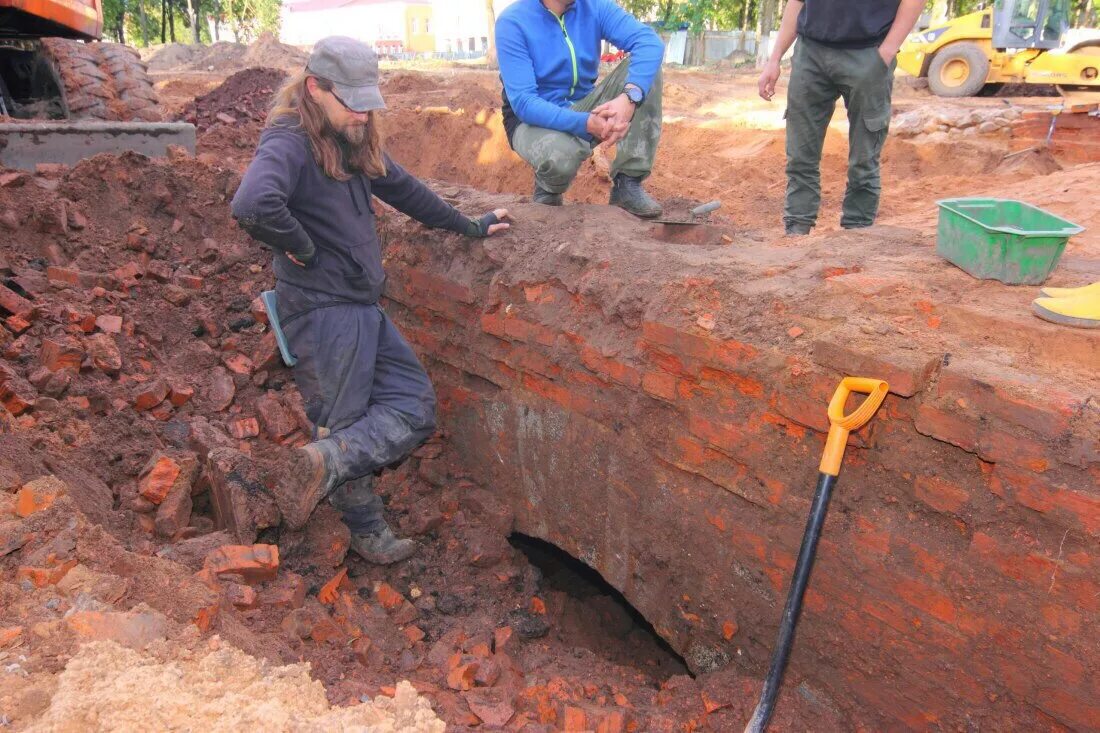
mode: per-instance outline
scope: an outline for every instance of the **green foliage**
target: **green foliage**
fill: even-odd
[[[187,0],[116,0],[102,0],[105,27],[103,36],[112,40],[121,40],[138,47],[145,45],[145,37],[150,45],[160,43],[163,28],[166,41],[172,41],[170,29],[174,29],[175,41],[189,44],[193,39],[193,12],[198,15],[200,41],[204,43],[212,42],[208,20],[218,20],[221,25],[229,27],[232,39],[248,42],[266,30],[278,34],[281,20],[282,0],[191,0],[190,6]],[[141,32],[141,10],[144,9],[146,33]],[[166,7],[170,18],[166,18],[161,6]]]

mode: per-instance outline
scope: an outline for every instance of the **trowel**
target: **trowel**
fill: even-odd
[[[721,207],[721,201],[714,200],[691,209],[688,213],[689,218],[685,219],[659,218],[654,220],[657,223],[669,225],[676,225],[693,226],[705,223],[707,220],[707,215],[717,210]]]

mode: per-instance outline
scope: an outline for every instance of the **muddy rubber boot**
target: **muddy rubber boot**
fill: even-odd
[[[550,206],[563,206],[563,193],[554,193],[547,191],[540,186],[536,180],[534,188],[533,199],[534,203]]]
[[[804,236],[809,235],[812,229],[811,225],[799,224],[790,224],[785,226],[785,235],[789,237]]]
[[[286,527],[297,531],[303,527],[319,502],[341,482],[334,455],[337,448],[328,440],[320,440],[293,451],[285,476],[281,476],[274,493]]]
[[[407,538],[401,539],[397,538],[387,524],[380,530],[376,532],[362,535],[352,535],[349,547],[368,562],[377,565],[389,565],[407,559],[417,551],[418,547],[414,541]]]
[[[641,179],[620,173],[615,178],[609,201],[610,205],[617,206],[641,218],[655,218],[662,213],[662,206],[643,189]]]

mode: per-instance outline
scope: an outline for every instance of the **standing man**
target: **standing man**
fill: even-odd
[[[501,209],[474,220],[465,217],[389,158],[382,149],[379,114],[385,106],[380,93],[377,58],[371,48],[350,38],[329,37],[316,44],[305,69],[280,88],[257,151],[232,202],[233,215],[249,234],[273,250],[278,316],[298,362],[293,371],[308,417],[315,426],[315,441],[294,452],[288,466],[281,466],[276,498],[286,527],[301,529],[320,500],[328,496],[352,532],[351,548],[371,563],[386,564],[405,559],[415,551],[413,540],[396,538],[384,519],[382,501],[372,491],[372,474],[403,459],[435,431],[435,392],[413,351],[378,304],[385,280],[372,195],[428,226],[447,229],[471,237],[485,237],[507,228],[508,211]]]
[[[924,0],[787,0],[776,44],[759,80],[759,94],[766,100],[772,99],[780,72],[780,61],[797,37],[787,98],[786,124],[787,184],[784,220],[787,236],[807,235],[816,223],[820,202],[820,163],[824,139],[839,96],[844,98],[849,120],[849,155],[848,178],[841,221],[843,228],[855,229],[872,225],[877,215],[880,193],[880,154],[887,135],[891,112],[891,99],[896,55],[925,5]]]
[[[617,155],[611,167],[613,185],[609,202],[643,218],[659,216],[662,207],[642,189],[642,181],[651,173],[660,137],[662,117],[660,68],[663,58],[663,45],[656,33],[610,0],[517,0],[498,17],[495,33],[502,80],[504,125],[512,148],[535,169],[534,202],[559,207],[580,166],[600,143],[617,144]],[[603,39],[630,53],[603,81],[596,85]]]

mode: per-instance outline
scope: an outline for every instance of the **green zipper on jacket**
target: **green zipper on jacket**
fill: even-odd
[[[555,17],[559,24],[563,33],[564,38],[569,50],[572,64],[573,79],[569,94],[569,99],[573,96],[579,77],[576,53],[575,48],[567,31],[564,19],[564,15],[560,17],[556,15],[543,5],[543,7]]]

